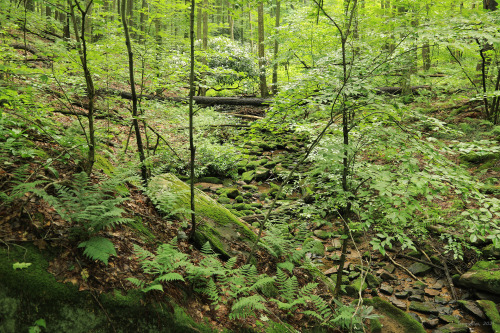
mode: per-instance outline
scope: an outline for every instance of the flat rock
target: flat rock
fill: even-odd
[[[466,301],[460,300],[462,301],[458,301],[458,302],[462,309],[463,309],[477,317],[481,319],[486,319],[486,317],[484,313],[481,309],[476,302],[470,301]]]
[[[410,304],[409,309],[420,313],[429,314],[439,314],[439,312],[434,303],[429,302],[425,302],[411,301]]]
[[[406,311],[407,307],[407,306],[406,302],[403,301],[394,297],[390,297],[389,300],[392,304],[398,308],[403,310]]]
[[[445,325],[437,329],[432,331],[432,333],[467,333],[469,332],[469,328],[466,324],[458,323],[452,323]]]
[[[319,229],[318,230],[314,230],[314,232],[313,232],[315,236],[323,240],[325,240],[329,238],[330,235],[331,234],[326,231]],[[336,249],[335,245],[334,248],[335,249]]]
[[[439,317],[440,320],[446,323],[459,323],[459,319],[456,317],[452,315],[440,314]]]
[[[439,319],[436,317],[430,317],[425,319],[424,319],[422,323],[423,323],[424,327],[429,328],[433,328],[437,327],[439,323]]]
[[[458,281],[459,285],[465,288],[477,289],[480,290],[493,293],[500,296],[500,261],[479,261],[467,272],[460,276]]]
[[[439,290],[443,288],[445,283],[444,282],[443,280],[438,280],[430,287],[433,289]]]
[[[388,284],[386,283],[382,283],[382,284],[379,289],[380,289],[381,292],[388,295],[392,295],[394,291],[394,288]]]
[[[423,302],[424,300],[424,296],[422,295],[411,295],[410,297],[409,295],[409,300],[412,301]]]
[[[423,290],[425,291],[424,292],[426,296],[436,296],[440,294],[442,292],[439,290],[428,288],[427,288]]]
[[[403,291],[395,293],[395,297],[399,299],[404,299],[408,298],[409,294],[409,292],[407,291]]]
[[[257,239],[257,235],[240,219],[223,206],[201,191],[196,189],[195,192],[195,198],[197,218],[197,226],[195,236],[195,242],[201,246],[208,241],[211,245],[213,250],[227,257],[238,255],[240,252],[234,250],[232,244],[237,241],[245,243],[250,248],[255,240]],[[185,212],[190,209],[190,196],[189,186],[174,175],[167,173],[152,178],[148,186],[149,197],[162,212],[170,214],[173,211],[180,211],[179,217],[188,219],[189,215]]]
[[[379,270],[380,274],[379,274],[381,279],[385,281],[394,280],[396,280],[396,277],[387,271],[388,270],[382,269],[384,270]]]
[[[445,298],[441,296],[435,296],[434,299],[434,303],[440,304],[445,305],[443,304],[448,304],[449,301]]]

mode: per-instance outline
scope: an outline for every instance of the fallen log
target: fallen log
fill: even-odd
[[[257,98],[233,97],[216,97],[198,96],[194,96],[194,102],[201,105],[235,105],[258,106],[263,106],[271,104],[272,99]],[[185,97],[169,97],[150,95],[146,94],[142,94],[137,97],[150,100],[157,100],[177,102],[182,102],[187,103],[189,98]],[[101,93],[108,94],[110,93],[118,95],[123,98],[128,99],[132,99],[131,93],[125,91],[121,91],[116,89],[100,89],[97,93]]]
[[[194,101],[196,104],[209,106],[214,105],[228,105],[251,106],[267,106],[272,104],[272,99],[268,98],[244,97],[217,97],[195,96]],[[154,95],[142,94],[137,97],[150,100],[170,101],[175,102],[188,103],[188,97],[167,97]],[[117,95],[125,99],[131,100],[132,96],[130,92],[123,91],[116,89],[108,88],[110,89],[101,89],[97,91],[97,94],[112,94]],[[379,87],[375,89],[380,93],[384,93],[394,95],[402,94],[402,87]],[[422,86],[415,86],[411,87],[411,92],[417,95],[419,90],[430,90],[431,86],[424,85]]]

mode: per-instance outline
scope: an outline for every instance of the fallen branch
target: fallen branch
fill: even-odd
[[[446,259],[442,259],[443,266],[445,271],[445,273],[452,295],[453,300],[457,300],[457,296],[454,287],[453,282],[450,275],[446,262]]]
[[[425,264],[429,266],[443,270],[445,270],[445,268],[441,266],[433,264],[433,263],[428,262],[424,260],[423,260],[413,257],[402,254],[398,254],[397,256],[403,258],[411,260]]]
[[[403,270],[409,275],[416,280],[422,282],[419,278],[418,278],[405,267],[395,261],[393,258],[388,255],[387,256],[393,264]]]
[[[257,120],[264,119],[263,117],[251,115],[247,115],[235,113],[225,113],[225,114],[237,117],[246,119],[250,119]]]

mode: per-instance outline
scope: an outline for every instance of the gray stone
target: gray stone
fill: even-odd
[[[385,270],[391,274],[394,273],[395,269],[395,266],[392,264],[388,264],[385,266]]]
[[[438,280],[430,287],[433,289],[439,290],[443,288],[444,286],[444,281],[442,280]]]
[[[396,297],[390,297],[389,300],[392,304],[398,308],[402,309],[402,310],[406,311],[407,307],[406,302],[403,301],[395,298]]]
[[[462,309],[463,309],[481,319],[486,319],[486,317],[484,313],[479,306],[475,302],[471,301],[458,301],[458,302]]]
[[[428,288],[424,289],[424,291],[425,295],[430,297],[439,295],[441,293],[440,290],[433,289],[429,288]]]
[[[424,327],[429,328],[435,328],[439,323],[439,319],[436,317],[430,317],[425,319],[424,318],[423,323]]]
[[[262,167],[260,167],[256,169],[255,174],[255,178],[257,181],[262,180],[266,180],[270,175],[270,170]]]
[[[382,284],[379,289],[380,289],[381,292],[388,295],[392,295],[394,291],[393,287],[386,283],[382,283]]]
[[[411,301],[410,304],[409,309],[420,313],[431,314],[435,314],[435,315],[439,314],[439,312],[434,303],[426,302]]]
[[[438,310],[440,315],[451,315],[453,312],[452,308],[448,306],[441,306],[436,309]]]
[[[329,232],[319,229],[318,230],[314,230],[314,235],[319,238],[325,240],[329,238],[330,234]]]
[[[394,280],[396,280],[396,277],[387,271],[386,270],[382,270],[381,274],[380,275],[381,279],[385,281]]]
[[[423,302],[424,300],[424,296],[422,295],[413,295],[409,296],[409,298],[410,301],[414,301]]]
[[[411,289],[410,292],[413,295],[424,295],[424,290],[420,289]]]
[[[417,322],[422,323],[422,319],[421,317],[414,313],[410,312],[411,313],[408,313],[411,317],[417,321]]]
[[[482,249],[483,251],[483,257],[486,258],[491,258],[500,259],[500,248],[495,248],[493,244],[490,244]]]
[[[452,323],[445,325],[435,330],[431,332],[433,333],[467,333],[469,332],[469,328],[466,324],[458,323]]]
[[[368,285],[369,288],[375,288],[380,286],[381,282],[377,277],[370,273],[367,273],[366,277],[366,281]]]
[[[443,304],[443,305],[448,303],[448,300],[446,298],[439,296],[435,296],[434,301],[435,303],[439,304]]]
[[[439,314],[439,319],[446,323],[459,323],[459,319],[456,317],[452,315]]]
[[[395,297],[401,299],[405,299],[409,296],[409,292],[407,291],[403,291],[395,293]]]
[[[459,285],[466,288],[475,289],[493,293],[500,296],[500,262],[496,261],[480,261],[475,264],[469,271],[460,276],[459,281]]]

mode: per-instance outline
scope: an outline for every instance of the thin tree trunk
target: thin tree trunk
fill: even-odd
[[[278,38],[275,38],[274,45],[274,61],[273,68],[272,85],[272,89],[273,95],[276,95],[278,91],[278,65],[277,60],[279,48]],[[276,0],[276,9],[275,34],[278,34],[280,23],[280,0]]]
[[[123,0],[121,7],[121,14],[128,55],[129,71],[129,76],[131,89],[132,99],[132,121],[136,136],[136,141],[139,154],[139,158],[141,163],[141,175],[144,185],[148,184],[147,183],[148,175],[147,168],[145,164],[145,157],[140,130],[138,119],[138,112],[137,107],[138,101],[135,87],[134,70],[133,55],[127,21],[125,13],[126,11],[127,0]]]
[[[88,132],[87,141],[89,152],[88,150],[87,160],[84,167],[85,172],[90,176],[92,172],[94,161],[95,163],[95,151],[96,147],[94,123],[94,113],[95,89],[91,73],[88,66],[87,51],[87,44],[85,30],[86,32],[86,16],[93,0],[90,0],[86,7],[82,7],[78,1],[79,0],[68,0],[69,7],[73,24],[78,52],[84,73],[86,83],[88,103],[88,111],[87,115],[88,123]],[[77,7],[81,15],[81,28],[78,27],[77,23],[77,19],[74,8]]]
[[[258,51],[259,61],[260,83],[260,88],[261,95],[264,99],[269,95],[266,78],[266,63],[265,59],[264,36],[264,15],[263,4],[261,1],[258,6]]]
[[[194,56],[194,22],[195,4],[195,0],[191,0],[190,25],[190,67],[189,88],[190,86],[189,95],[189,131],[190,153],[190,198],[191,218],[191,222],[192,226],[189,238],[194,241],[194,239],[196,228],[195,203],[194,174],[195,152],[193,126],[193,118],[194,114],[193,105],[193,100],[195,92],[194,77],[194,65],[195,61]]]

